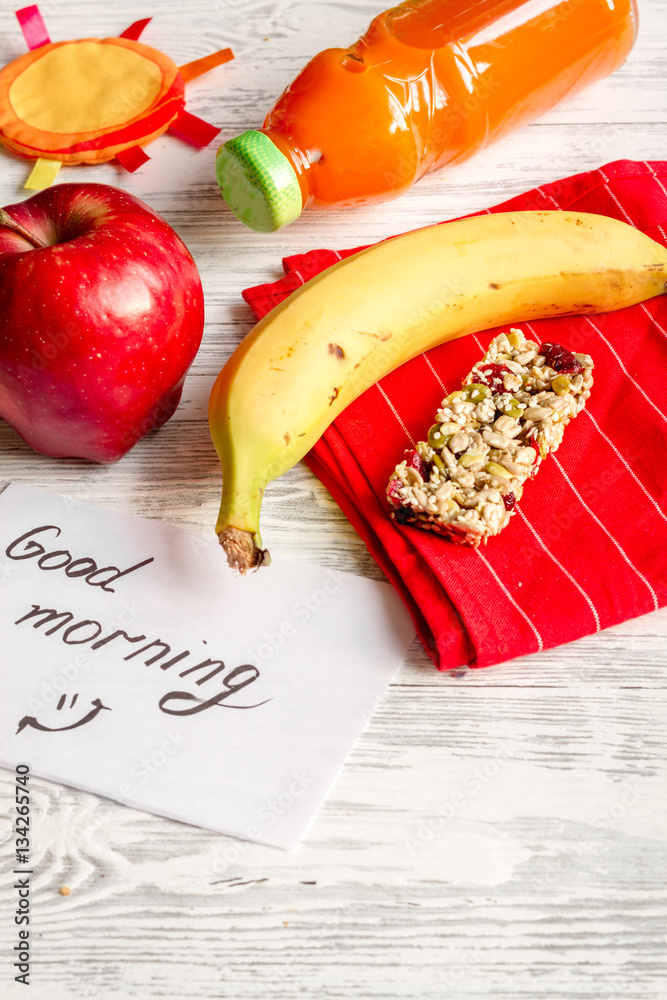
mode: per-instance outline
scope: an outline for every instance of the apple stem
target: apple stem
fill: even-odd
[[[35,248],[43,248],[48,245],[40,240],[13,219],[4,209],[0,208],[0,225],[9,229],[21,236]]]

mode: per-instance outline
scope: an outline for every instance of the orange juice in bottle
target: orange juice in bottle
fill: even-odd
[[[625,61],[637,34],[636,0],[409,0],[376,16],[363,37],[347,49],[330,48],[314,57],[279,98],[260,129],[246,132],[221,146],[216,159],[217,177],[224,197],[233,212],[249,227],[266,233],[296,220],[304,208],[327,208],[367,204],[399,196],[429,170],[462,161],[498,137],[538,118],[561,100],[613,72]]]

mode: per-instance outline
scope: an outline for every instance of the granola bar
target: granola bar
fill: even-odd
[[[396,467],[389,480],[387,495],[391,517],[400,523],[409,524],[447,536],[455,543],[477,547],[507,526],[527,480],[535,475],[542,460],[560,446],[565,426],[585,407],[593,381],[593,360],[586,354],[573,354],[560,345],[526,340],[521,330],[514,328],[494,338],[483,358],[465,378],[462,389],[451,393],[443,401],[425,441],[420,441]]]

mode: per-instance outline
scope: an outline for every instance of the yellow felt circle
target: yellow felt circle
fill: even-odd
[[[135,50],[94,40],[65,43],[52,49],[30,64],[11,84],[9,98],[15,114],[27,124],[44,132],[63,133],[92,132],[120,125],[138,115],[159,96],[164,76],[161,67]]]

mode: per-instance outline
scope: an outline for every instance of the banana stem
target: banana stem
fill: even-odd
[[[253,533],[230,526],[217,533],[221,545],[226,554],[228,563],[230,567],[237,570],[243,575],[250,569],[257,569],[261,565],[270,565],[270,556],[268,550],[260,548],[257,544]]]
[[[269,565],[270,559],[268,551],[262,548],[259,526],[259,518],[263,489],[259,488],[251,492],[246,490],[242,492],[235,488],[235,469],[229,466],[223,474],[223,486],[221,506],[216,526],[216,532],[230,567],[244,574],[250,569],[257,569],[261,565]]]

